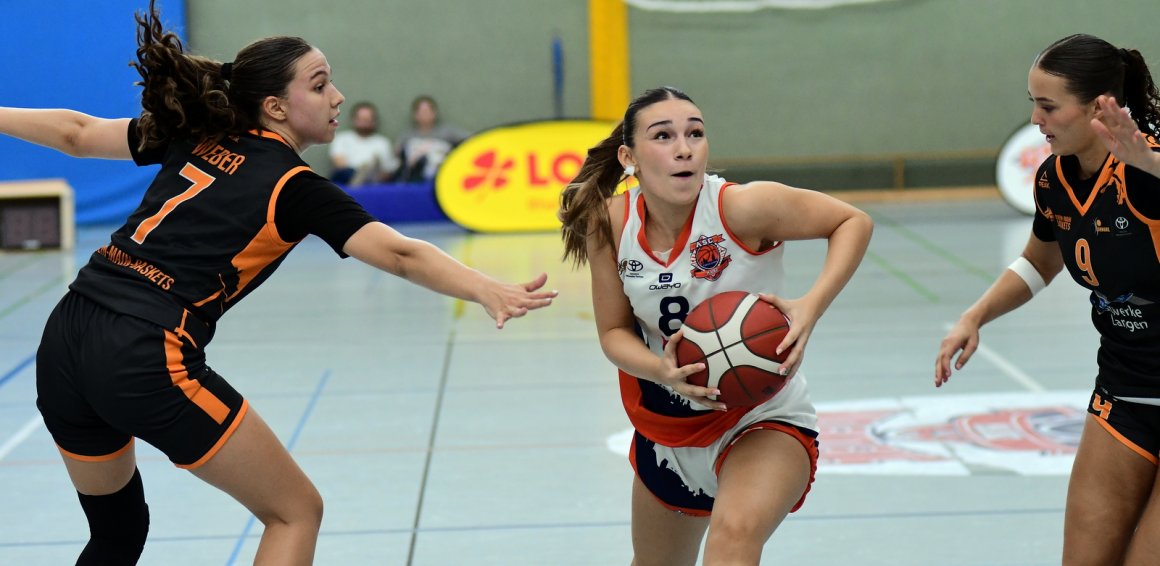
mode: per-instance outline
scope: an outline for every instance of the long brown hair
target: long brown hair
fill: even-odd
[[[1117,48],[1105,40],[1087,34],[1075,34],[1056,41],[1041,52],[1036,58],[1035,65],[1046,73],[1064,78],[1067,90],[1085,104],[1106,93],[1112,93],[1119,105],[1129,107],[1133,119],[1144,134],[1156,136],[1160,131],[1160,97],[1143,57],[1138,50]]]
[[[564,260],[571,258],[577,267],[588,260],[586,240],[594,230],[599,247],[612,244],[612,231],[606,205],[607,199],[615,194],[618,184],[627,179],[618,158],[618,151],[621,144],[633,148],[637,114],[643,109],[658,102],[671,99],[679,99],[693,102],[688,95],[676,88],[665,86],[645,91],[628,105],[623,119],[613,130],[609,136],[588,150],[586,158],[575,178],[563,189],[558,216],[562,223],[562,238],[564,242]]]
[[[314,48],[304,40],[296,37],[270,37],[253,42],[237,53],[234,62],[226,64],[201,56],[186,53],[179,37],[162,26],[159,11],[151,0],[148,12],[135,14],[137,25],[137,61],[130,63],[143,79],[135,84],[142,86],[142,113],[138,123],[140,149],[157,146],[170,139],[191,139],[216,138],[261,127],[261,102],[268,96],[284,97],[294,76],[296,61]]]

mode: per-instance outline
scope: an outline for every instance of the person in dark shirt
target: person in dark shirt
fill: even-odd
[[[1118,48],[1101,39],[1081,33],[1054,42],[1038,55],[1028,76],[1028,93],[1033,104],[1032,121],[1046,137],[1053,154],[1039,167],[1035,182],[1036,212],[1031,236],[1022,254],[963,316],[942,341],[935,364],[935,386],[947,383],[956,353],[955,369],[961,369],[979,346],[979,327],[1025,303],[1065,268],[1075,282],[1090,291],[1091,319],[1100,336],[1095,384],[1070,480],[1065,514],[1063,560],[1064,565],[1155,564],[1160,552],[1160,484],[1157,466],[1160,449],[1160,146],[1155,139],[1160,127],[1160,98],[1142,55],[1136,50]]]
[[[298,37],[270,37],[247,45],[227,64],[185,53],[179,38],[162,28],[159,12],[151,3],[148,13],[136,15],[138,43],[136,67],[142,79],[142,114],[136,119],[100,119],[70,110],[0,108],[0,133],[82,157],[125,159],[162,166],[139,206],[82,269],[48,319],[37,356],[37,403],[77,491],[92,532],[77,564],[136,564],[145,545],[149,516],[134,452],[134,437],[155,445],[176,464],[237,499],[265,524],[256,563],[309,564],[313,560],[323,505],[318,491],[255,410],[223,378],[206,365],[204,351],[219,317],[264,281],[298,242],[311,233],[325,240],[340,257],[350,256],[437,292],[480,304],[501,329],[506,321],[550,304],[556,292],[543,290],[545,273],[525,284],[506,284],[465,266],[427,242],[409,238],[376,221],[341,189],[312,171],[299,156],[308,146],[332,141],[343,96],[331,82],[331,69],[323,53]]]

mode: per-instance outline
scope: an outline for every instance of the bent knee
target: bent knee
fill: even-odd
[[[256,517],[265,525],[279,524],[320,527],[325,507],[319,491],[311,484],[307,486],[299,489],[294,494],[288,494],[281,499],[278,505],[269,509]]]
[[[766,540],[772,533],[772,529],[767,525],[753,517],[735,513],[727,516],[714,514],[709,528],[707,541],[711,543],[719,543],[731,545],[745,545],[749,544],[763,546]]]

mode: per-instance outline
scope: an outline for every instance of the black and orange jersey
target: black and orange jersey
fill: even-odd
[[[1074,156],[1051,156],[1040,166],[1036,177],[1035,196],[1037,207],[1033,230],[1039,240],[1058,242],[1064,264],[1073,279],[1091,292],[1092,320],[1101,337],[1098,384],[1117,397],[1160,397],[1160,179],[1121,162],[1110,154],[1097,174],[1087,179],[1080,179],[1078,159]],[[1154,151],[1160,152],[1160,146],[1150,139]]]
[[[343,190],[315,173],[279,135],[267,131],[198,142],[176,140],[144,152],[137,152],[136,119],[129,126],[128,141],[137,165],[162,165],[138,207],[112,236],[110,243],[95,252],[69,288],[108,308],[168,326],[186,310],[211,326],[221,315],[269,277],[291,249],[309,233],[320,236],[339,254],[347,239],[373,218]]]

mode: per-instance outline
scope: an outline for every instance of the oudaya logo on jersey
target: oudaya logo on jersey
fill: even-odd
[[[578,173],[588,149],[608,136],[616,124],[602,121],[562,120],[534,122],[503,126],[481,132],[465,141],[450,152],[440,168],[435,181],[436,199],[446,215],[464,228],[481,232],[522,232],[555,230],[561,226],[556,216],[561,191]]]

